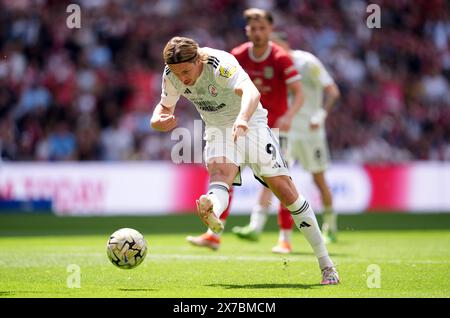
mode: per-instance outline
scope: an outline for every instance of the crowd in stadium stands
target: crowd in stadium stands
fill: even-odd
[[[381,28],[369,29],[366,24],[368,3],[357,0],[246,0],[193,0],[189,1],[173,0],[95,0],[73,1],[47,0],[0,0],[0,143],[1,161],[122,160],[170,160],[173,142],[170,135],[151,131],[148,118],[159,99],[163,66],[161,49],[174,34],[192,37],[204,46],[228,50],[246,40],[242,13],[245,8],[257,7],[269,10],[274,13],[276,29],[287,31],[292,48],[310,51],[322,60],[338,84],[343,95],[326,121],[332,159],[362,163],[397,162],[412,160],[450,160],[450,6],[446,0],[397,0],[369,1],[379,4],[381,11]],[[181,99],[176,112],[180,126],[192,129],[198,115],[193,106]],[[69,29],[65,22],[70,14],[65,10],[72,1],[81,6],[81,29]]]

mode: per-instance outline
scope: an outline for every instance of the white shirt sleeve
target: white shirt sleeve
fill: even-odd
[[[317,80],[322,86],[323,87],[334,84],[334,81],[322,63],[318,58],[315,58],[311,66],[312,70],[313,75],[314,73],[315,80]]]
[[[166,75],[163,75],[162,84],[162,90],[160,104],[165,106],[166,107],[171,108],[175,106],[180,97],[180,93],[178,91],[167,77]]]
[[[235,57],[230,54],[228,55],[225,61],[221,61],[215,73],[217,80],[221,86],[226,87],[231,89],[235,89],[239,84],[245,80],[250,79],[249,75],[243,69],[238,62]]]

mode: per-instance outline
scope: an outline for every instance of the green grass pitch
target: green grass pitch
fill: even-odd
[[[230,216],[220,249],[216,251],[190,246],[185,240],[185,235],[202,233],[204,227],[196,215],[185,215],[150,217],[58,217],[47,214],[0,214],[0,297],[130,297],[167,298],[271,297],[450,297],[450,214],[411,215],[393,214],[368,214],[352,216],[341,216],[339,220],[339,243],[328,245],[329,251],[338,268],[342,281],[339,286],[320,286],[320,271],[311,249],[299,231],[293,232],[293,253],[288,256],[274,255],[270,251],[278,236],[275,216],[271,216],[267,228],[259,242],[245,242],[234,237],[229,230],[235,225],[243,225],[249,220],[247,216]],[[106,241],[112,232],[123,227],[132,227],[142,232],[148,242],[149,251],[145,260],[139,267],[131,270],[122,270],[113,266],[106,257]],[[70,263],[79,267],[80,288],[76,288],[76,272],[68,271]],[[372,288],[377,281],[371,263],[379,267],[379,288]]]

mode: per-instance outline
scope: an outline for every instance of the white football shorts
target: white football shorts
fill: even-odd
[[[322,172],[327,169],[329,162],[329,154],[328,145],[325,133],[311,132],[299,138],[294,138],[290,135],[288,142],[288,154],[289,162],[299,162],[305,170],[314,173]]]
[[[241,171],[246,165],[251,168],[256,179],[265,185],[262,177],[271,177],[283,175],[290,175],[286,162],[280,149],[279,142],[269,127],[265,124],[260,124],[257,126],[250,126],[247,135],[238,138],[237,142],[233,142],[231,129],[212,127],[206,128],[205,135],[206,145],[204,151],[204,159],[207,164],[212,158],[225,157],[228,161],[237,165]],[[234,182],[235,185],[241,185],[241,179],[239,172]]]

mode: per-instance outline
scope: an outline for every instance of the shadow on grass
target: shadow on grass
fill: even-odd
[[[316,255],[312,252],[290,252],[292,253],[283,255],[279,254],[281,256],[289,257],[290,256],[314,256]],[[344,257],[344,258],[349,256],[348,254],[336,253],[329,252],[329,256],[332,257]]]
[[[322,287],[325,285],[315,284],[287,284],[285,283],[281,284],[267,283],[265,284],[213,284],[207,285],[205,286],[212,287],[219,287],[227,289],[313,289],[317,287]]]
[[[0,291],[0,297],[5,296],[12,296],[12,295],[25,293],[28,294],[42,294],[45,292],[41,291],[36,291],[16,290],[18,291],[12,290],[14,291]]]
[[[0,237],[27,236],[55,236],[78,235],[109,235],[118,229],[126,227],[134,228],[143,233],[159,234],[180,233],[201,233],[206,229],[195,214],[148,216],[117,216],[99,217],[95,216],[85,217],[60,217],[50,214],[4,213],[0,213]],[[356,215],[339,215],[339,227],[341,231],[391,230],[450,230],[450,213],[434,214],[365,214]],[[249,221],[247,216],[233,216],[229,218],[225,232],[230,233],[232,226]],[[265,232],[278,232],[277,215],[271,215],[268,220]],[[321,216],[317,215],[320,224]]]
[[[117,289],[120,291],[133,292],[142,292],[157,291],[157,289],[153,289],[137,288],[121,288]]]

